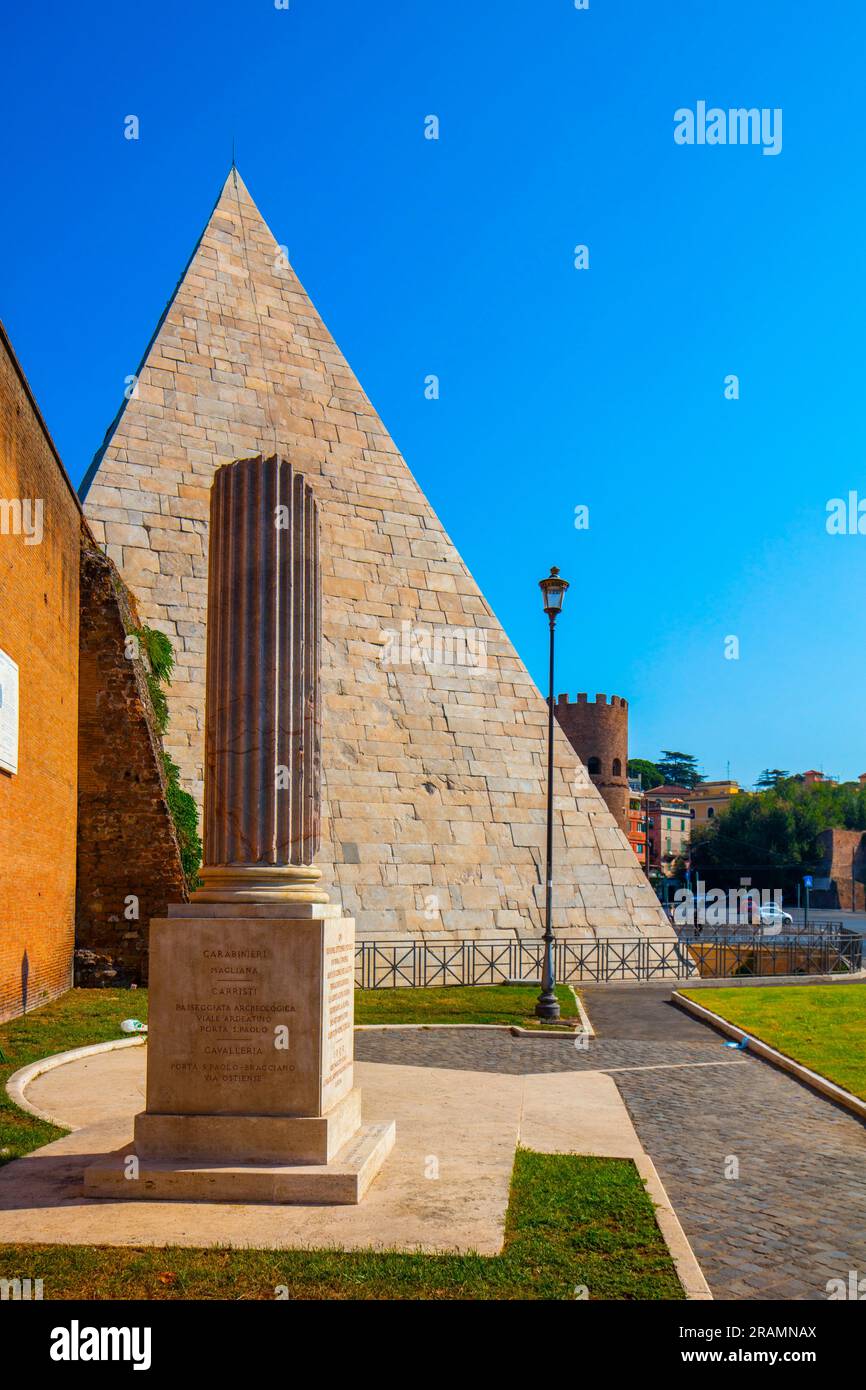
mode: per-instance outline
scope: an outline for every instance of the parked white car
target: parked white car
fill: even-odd
[[[761,926],[782,928],[793,925],[793,918],[776,903],[770,903],[759,906],[758,917]]]
[[[694,927],[697,934],[701,934],[706,927],[707,931],[742,928],[759,929],[768,934],[776,934],[793,926],[793,917],[775,902],[759,903],[751,898],[745,906],[730,900],[735,896],[732,891],[727,904],[714,899],[712,894],[695,896],[693,902],[679,904],[669,913],[675,926]]]

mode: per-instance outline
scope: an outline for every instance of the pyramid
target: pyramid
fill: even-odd
[[[281,453],[310,479],[320,503],[323,580],[323,844],[320,858],[326,882],[357,922],[358,937],[499,939],[503,933],[529,936],[543,929],[547,705],[323,323],[234,167],[146,352],[134,394],[125,401],[82,485],[86,517],[136,597],[143,621],[169,634],[176,650],[166,747],[199,803],[202,795],[209,492],[216,467],[238,458]],[[630,847],[558,726],[555,750],[555,929],[573,936],[671,935],[671,929]]]

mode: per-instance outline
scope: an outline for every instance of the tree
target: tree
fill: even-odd
[[[854,784],[836,786],[817,784],[810,786],[793,778],[780,781],[773,789],[753,794],[743,792],[732,798],[724,812],[711,821],[693,828],[691,839],[691,865],[708,887],[737,888],[741,876],[751,876],[753,888],[782,889],[791,894],[803,873],[816,870],[821,859],[818,842],[820,832],[831,827],[866,831],[866,789]]]
[[[756,781],[755,786],[759,791],[775,789],[779,783],[787,780],[792,775],[788,771],[775,768],[773,769],[765,769]]]
[[[683,752],[668,750],[662,750],[662,755],[657,761],[656,765],[665,783],[682,786],[688,788],[693,788],[706,779],[697,771],[697,758]]]
[[[711,821],[694,828],[691,839],[691,866],[708,886],[730,889],[738,887],[742,876],[749,876],[753,888],[790,891],[803,871],[814,868],[818,859],[816,838],[820,825],[810,806],[798,807],[771,792],[756,794],[741,793],[730,801],[723,814]]]
[[[629,777],[640,778],[642,790],[646,790],[650,787],[659,786],[663,780],[659,767],[654,763],[645,759],[636,758],[628,760],[627,768]]]

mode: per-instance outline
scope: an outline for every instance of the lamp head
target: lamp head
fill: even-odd
[[[561,610],[565,593],[569,586],[568,581],[561,578],[558,567],[553,566],[550,575],[538,583],[542,593],[542,598],[544,610],[551,618],[555,618]]]

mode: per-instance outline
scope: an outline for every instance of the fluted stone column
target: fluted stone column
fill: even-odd
[[[282,458],[238,460],[217,470],[212,490],[209,547],[203,887],[193,896],[196,902],[327,902],[327,894],[317,886],[322,872],[312,864],[320,842],[321,774],[321,705],[319,671],[321,655],[321,607],[317,505],[310,485]]]

